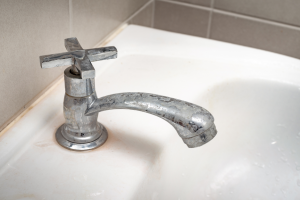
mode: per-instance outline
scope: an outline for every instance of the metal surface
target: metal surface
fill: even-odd
[[[111,59],[117,58],[117,49],[114,47],[106,47],[102,48],[88,49],[84,50],[80,45],[77,38],[66,38],[65,41],[65,47],[69,52],[62,53],[42,56],[40,56],[40,64],[43,69],[63,66],[67,66],[72,65],[72,73],[76,74],[80,74],[82,79],[93,78],[95,77],[95,70],[91,63],[91,62],[96,61]]]
[[[79,74],[76,75],[71,72],[73,69],[73,67],[68,67],[64,72],[65,88],[66,94],[70,95],[68,96],[79,97],[85,97],[90,95],[95,92],[94,91],[95,86],[95,82],[94,78],[84,79],[81,78]]]
[[[76,150],[87,150],[95,148],[103,144],[107,138],[107,132],[104,126],[97,122],[98,113],[87,116],[84,115],[85,111],[89,104],[95,100],[95,83],[94,79],[95,75],[95,70],[90,61],[96,61],[117,58],[117,49],[114,47],[109,47],[90,49],[83,49],[76,38],[67,38],[65,41],[65,47],[70,52],[43,56],[40,57],[41,68],[50,68],[68,65],[72,65],[64,71],[65,89],[66,92],[64,100],[64,114],[66,122],[57,130],[56,137],[59,144],[69,149]]]
[[[191,103],[159,95],[143,93],[123,93],[106,96],[98,99],[95,90],[95,70],[90,62],[96,61],[117,58],[117,49],[114,47],[107,47],[83,50],[81,46],[76,38],[69,38],[65,40],[65,47],[70,52],[43,56],[40,57],[41,68],[49,68],[67,65],[73,65],[64,71],[66,94],[64,100],[64,114],[66,121],[56,132],[56,138],[59,144],[66,148],[74,150],[87,150],[95,148],[103,144],[107,138],[107,132],[103,125],[97,122],[98,112],[114,109],[128,109],[142,111],[159,117],[165,120],[174,127],[187,146],[191,148],[201,146],[214,138],[217,133],[214,123],[214,118],[208,111],[201,107]]]
[[[94,114],[102,111],[114,109],[128,109],[142,111],[154,115],[163,119],[170,123],[175,128],[179,135],[188,146],[189,147],[198,147],[208,142],[214,138],[217,132],[214,123],[214,118],[207,110],[197,105],[191,103],[168,97],[145,93],[120,93],[107,96],[97,99],[90,105],[86,111],[86,115]]]
[[[70,52],[78,50],[83,50],[83,49],[79,43],[80,42],[76,39],[78,38],[68,38],[66,39],[65,40],[65,48],[66,48],[68,52]],[[75,75],[79,75],[80,73],[81,72],[77,69],[75,65],[72,65],[72,70],[71,68],[70,72]]]
[[[67,140],[63,135],[63,129],[65,126],[65,124],[61,125],[57,130],[55,135],[56,137],[57,142],[62,146],[68,149],[81,151],[86,150],[90,150],[98,147],[105,143],[108,137],[107,131],[104,126],[99,123],[98,124],[101,129],[101,136],[94,140],[90,142],[82,143],[77,143]]]

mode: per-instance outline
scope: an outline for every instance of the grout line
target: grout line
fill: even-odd
[[[212,10],[208,7],[197,5],[195,5],[187,3],[180,2],[169,0],[158,0],[156,1],[166,2],[174,4],[181,5],[183,6],[196,8],[208,11]]]
[[[72,0],[69,0],[69,37],[72,37],[73,33],[73,7]]]
[[[155,18],[155,5],[156,1],[154,0],[153,1],[153,6],[152,4],[153,8],[152,15],[151,23],[151,27],[154,28]]]
[[[148,6],[154,1],[152,0],[150,0],[139,9],[124,21],[123,24],[126,23],[136,16]]]
[[[166,2],[179,5],[196,8],[204,10],[211,11],[214,13],[218,13],[235,17],[249,20],[263,23],[272,25],[286,28],[300,31],[300,27],[283,23],[273,21],[265,19],[250,16],[234,13],[218,9],[206,7],[205,6],[195,5],[187,3],[178,2],[169,0],[156,0],[159,1]]]
[[[105,41],[112,37],[112,36],[116,34],[116,32],[118,33],[122,32],[120,30],[122,29],[123,30],[125,25],[125,28],[128,24],[128,22],[136,16],[148,6],[154,1],[152,0],[150,0],[139,9],[125,20],[105,37],[96,44],[97,47],[99,47],[103,45],[105,43],[107,43]]]
[[[118,35],[128,26],[128,23],[122,23],[120,27],[119,25],[117,29],[116,29],[106,37],[106,39],[101,41],[97,44],[94,47],[94,48],[101,47],[105,46]]]
[[[214,0],[211,0],[211,4],[210,7],[211,9],[209,15],[208,27],[207,32],[207,38],[210,38],[211,26],[212,18],[214,7]]]
[[[300,27],[292,25],[282,23],[268,20],[254,17],[240,14],[230,12],[221,10],[219,9],[214,9],[213,12],[217,13],[231,16],[235,17],[249,20],[259,22],[276,26],[278,26],[286,28],[300,31]]]

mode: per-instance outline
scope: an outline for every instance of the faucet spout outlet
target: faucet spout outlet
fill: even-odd
[[[187,146],[191,148],[202,146],[213,139],[217,133],[213,116],[206,110],[198,105],[172,98],[158,95],[138,92],[132,93],[124,93],[114,94],[99,98],[97,98],[95,87],[95,70],[91,62],[100,60],[113,59],[117,57],[117,49],[114,47],[107,47],[84,50],[81,46],[76,38],[66,38],[65,45],[68,52],[64,53],[49,55],[40,57],[41,68],[50,68],[59,66],[72,65],[64,71],[65,89],[66,90],[63,106],[65,120],[64,124],[60,126],[56,133],[56,138],[59,144],[64,147],[73,150],[89,150],[100,146],[105,143],[108,137],[107,131],[103,125],[97,121],[98,116],[98,112],[115,109],[128,109],[140,111],[160,117],[172,125]]]

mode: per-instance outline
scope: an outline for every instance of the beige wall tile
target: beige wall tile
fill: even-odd
[[[236,17],[224,15],[225,14],[214,13],[213,15],[211,29],[211,38],[218,40],[232,43],[251,47],[274,52],[297,58],[300,58],[300,31],[288,28],[278,26]]]
[[[244,14],[257,17],[271,20],[300,26],[300,0],[215,0],[214,4],[215,8],[217,8],[238,13]]]
[[[153,26],[152,25],[154,7],[154,3],[151,3],[138,14],[131,20],[129,22],[130,24],[134,24],[149,27]]]
[[[83,48],[91,48],[96,44],[103,38],[117,27],[121,23],[146,3],[149,1],[147,0],[91,0],[87,1],[77,0],[73,0],[73,10],[72,31],[72,35],[78,38]]]
[[[204,10],[192,7],[184,6],[166,2],[160,1],[155,2],[155,18],[154,27],[159,29],[186,34],[203,37],[206,37],[208,25],[209,11]]]
[[[187,3],[198,5],[207,6],[209,7],[211,3],[211,0],[173,0],[171,1],[175,1]]]
[[[59,76],[64,72],[62,68],[42,70],[39,63],[39,56],[42,55],[61,52],[65,51],[63,39],[69,36],[69,29],[68,0],[54,0],[50,1],[44,0],[28,0],[24,1],[10,0],[0,0],[0,44],[1,48],[0,65],[0,127],[15,114],[23,108],[26,103],[27,103]]]

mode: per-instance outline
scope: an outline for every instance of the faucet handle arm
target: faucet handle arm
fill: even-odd
[[[66,38],[65,41],[65,48],[66,48],[68,52],[70,52],[78,50],[83,50],[83,49],[80,44],[77,38],[75,37],[71,37],[73,38]]]
[[[72,66],[71,72],[76,75],[81,75],[81,79],[94,78],[95,76],[95,70],[91,62],[112,59],[117,58],[117,50],[114,46],[107,47],[88,49],[83,49],[77,39],[78,38],[72,37],[74,38],[69,38],[65,39],[65,46],[68,52],[63,53],[40,56],[40,64],[42,69],[49,68],[58,67],[71,65]]]
[[[117,51],[116,47],[112,46],[108,46],[108,47],[97,48],[87,49],[85,51],[85,55],[89,58],[90,62],[98,61],[102,60],[113,59],[117,58]],[[69,38],[65,39],[65,46],[68,52],[78,51],[83,49],[80,44],[76,37],[71,37],[73,38]],[[79,57],[79,59],[83,59],[81,58]]]
[[[40,56],[40,65],[42,69],[46,69],[50,68],[66,66],[75,64],[75,62],[74,58],[84,59],[84,54],[83,50],[80,51],[67,52],[63,53],[53,54],[48,55]]]
[[[88,49],[86,50],[87,54],[88,57],[91,62],[104,60],[113,59],[117,58],[118,51],[117,51],[116,47],[112,46],[107,46],[109,47],[96,48],[92,49]]]

